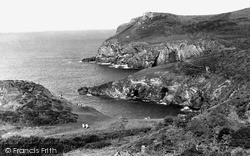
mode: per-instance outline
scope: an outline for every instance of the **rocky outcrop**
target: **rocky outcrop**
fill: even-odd
[[[87,88],[87,86],[78,91],[82,95],[87,93],[99,96],[107,96],[112,98],[127,99],[138,99],[146,101],[152,101],[163,104],[175,104],[183,106],[188,106],[193,109],[200,110],[199,109],[213,106],[217,100],[221,101],[228,100],[238,89],[240,81],[248,81],[250,74],[249,50],[236,51],[235,49],[225,51],[214,54],[209,54],[203,55],[189,61],[182,62],[170,63],[164,65],[142,70],[121,80],[116,81],[97,86]]]
[[[96,59],[96,57],[89,57],[91,58],[86,58],[82,59],[82,62],[94,62]]]
[[[250,8],[242,10],[223,14],[207,16],[181,16],[165,13],[159,13],[149,12],[140,17],[133,19],[128,23],[119,26],[115,35],[105,41],[101,47],[100,47],[96,56],[96,61],[100,63],[108,63],[119,66],[120,65],[129,68],[146,68],[172,62],[188,60],[207,53],[216,53],[228,49],[245,49],[250,44],[249,37]]]
[[[71,109],[67,101],[59,98],[52,94],[49,90],[45,88],[41,85],[26,81],[16,80],[5,80],[0,82],[0,120],[3,122],[31,126],[50,125],[61,124],[71,122],[76,122],[77,118],[76,114],[71,113]]]
[[[164,64],[174,62],[180,61],[184,61],[204,54],[204,53],[219,52],[226,48],[216,40],[205,40],[201,39],[195,42],[191,43],[186,40],[172,41],[155,44],[149,44],[145,42],[134,42],[124,45],[120,44],[117,39],[113,39],[104,43],[100,48],[96,57],[97,62],[102,62],[114,64],[119,65],[125,65],[133,69],[140,69],[147,68]]]
[[[78,90],[79,94],[82,95],[86,95],[88,92],[88,87],[83,87],[79,89]]]
[[[219,76],[211,75],[207,78],[205,74],[194,78],[191,76],[179,75],[168,70],[168,68],[161,68],[166,71],[150,73],[150,70],[143,70],[143,76],[138,77],[135,75],[125,78],[124,79],[99,86],[89,88],[88,92],[94,95],[102,96],[106,96],[114,98],[127,99],[139,99],[145,101],[153,101],[162,104],[174,104],[184,106],[188,106],[193,109],[199,109],[203,106],[209,106],[208,102],[212,103],[212,100],[220,99],[226,95],[224,94],[230,94],[235,86],[231,81]],[[205,69],[201,69],[201,72],[205,73]],[[154,68],[154,70],[158,71],[160,69]]]
[[[218,100],[215,105],[208,109],[197,115],[180,115],[177,117],[173,117],[167,116],[162,123],[145,135],[128,143],[121,148],[119,150],[120,155],[134,155],[138,154],[149,155],[162,155],[163,153],[166,155],[205,155],[203,156],[212,155],[241,155],[248,156],[250,153],[250,130],[249,123],[250,125],[249,104],[250,100],[249,95],[250,84],[248,83],[243,85],[239,85],[234,92],[233,91],[227,100],[223,101]],[[229,81],[225,81],[219,85],[215,92],[219,92],[220,88],[226,88],[225,85],[229,85]],[[229,88],[223,91],[231,90]],[[237,91],[238,88],[241,91]]]

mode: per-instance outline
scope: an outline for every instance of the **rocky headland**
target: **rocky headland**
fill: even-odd
[[[183,16],[164,13],[159,13],[149,12],[140,17],[133,19],[129,22],[118,27],[116,34],[105,41],[98,51],[96,58],[97,63],[142,70],[132,75],[120,80],[106,83],[99,86],[87,86],[83,87],[78,90],[80,95],[89,94],[129,100],[134,99],[146,101],[153,101],[159,104],[172,104],[189,107],[197,112],[175,118],[167,117],[162,125],[138,140],[132,141],[121,148],[121,155],[162,155],[166,154],[181,155],[221,155],[226,154],[235,155],[238,153],[245,155],[249,154],[250,134],[250,35],[250,8],[241,10],[217,15],[199,16]]]
[[[119,26],[115,35],[106,40],[101,47],[100,47],[96,56],[96,61],[102,63],[111,63],[115,65],[125,65],[131,68],[139,68],[139,69],[151,67],[172,62],[188,60],[206,54],[223,51],[226,49],[246,49],[249,45],[249,9],[244,9],[244,10],[216,15],[202,16],[183,16],[164,13],[159,13],[149,12],[140,17],[131,20],[129,23]]]
[[[77,121],[78,115],[71,112],[70,103],[54,95],[47,89],[41,85],[26,81],[18,80],[5,80],[0,82],[0,118],[1,122],[8,123],[25,126],[37,126],[52,125],[68,123]]]
[[[112,82],[98,86],[90,87],[84,87],[78,90],[80,94],[85,94],[90,93],[94,95],[101,95],[114,98],[129,99],[135,98],[148,101],[154,101],[160,103],[169,104],[171,103],[185,106],[186,105],[193,107],[201,107],[201,101],[221,98],[218,96],[224,95],[227,89],[232,92],[236,89],[234,85],[238,85],[238,81],[249,79],[249,60],[250,22],[250,8],[238,11],[216,15],[202,16],[182,16],[164,13],[155,13],[149,12],[140,17],[131,20],[129,23],[119,26],[115,35],[106,40],[99,49],[95,59],[99,64],[111,64],[123,67],[135,69],[145,69],[133,75],[118,81]],[[228,97],[220,97],[226,100]],[[228,96],[232,93],[228,93]]]

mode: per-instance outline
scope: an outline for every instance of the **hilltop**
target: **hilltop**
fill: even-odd
[[[144,14],[143,16],[132,19],[129,23],[124,24],[118,27],[116,34],[105,41],[101,47],[100,47],[96,56],[96,61],[99,63],[109,63],[118,66],[129,68],[139,68],[139,69],[151,67],[171,62],[188,60],[204,54],[209,54],[223,51],[227,49],[232,49],[243,50],[249,48],[250,40],[250,26],[250,8],[241,10],[217,15],[199,16],[184,16],[165,13],[161,13],[149,12]]]

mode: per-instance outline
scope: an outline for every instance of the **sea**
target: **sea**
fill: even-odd
[[[118,80],[137,72],[137,70],[125,69],[117,69],[99,65],[92,63],[82,63],[81,61],[83,58],[95,56],[103,41],[116,33],[114,30],[92,30],[90,31],[75,31],[41,32],[19,33],[4,33],[0,34],[0,80],[23,80],[32,81],[40,84],[47,88],[56,95],[61,95],[74,104],[78,103],[79,104],[93,107],[104,114],[113,117],[118,117],[135,118],[139,119],[147,117],[154,118],[161,118],[169,115],[174,116],[178,114],[180,111],[172,106],[168,106],[147,102],[123,100],[92,96],[78,95],[77,91],[80,87],[87,86],[93,86],[102,84],[111,81]]]

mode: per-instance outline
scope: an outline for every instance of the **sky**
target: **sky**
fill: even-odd
[[[245,8],[250,7],[250,0],[0,0],[0,32],[29,32],[44,31],[83,30],[106,29],[116,29],[120,24],[129,22],[132,18],[140,16],[146,12],[163,12],[181,15],[201,15],[223,13],[238,10]]]

